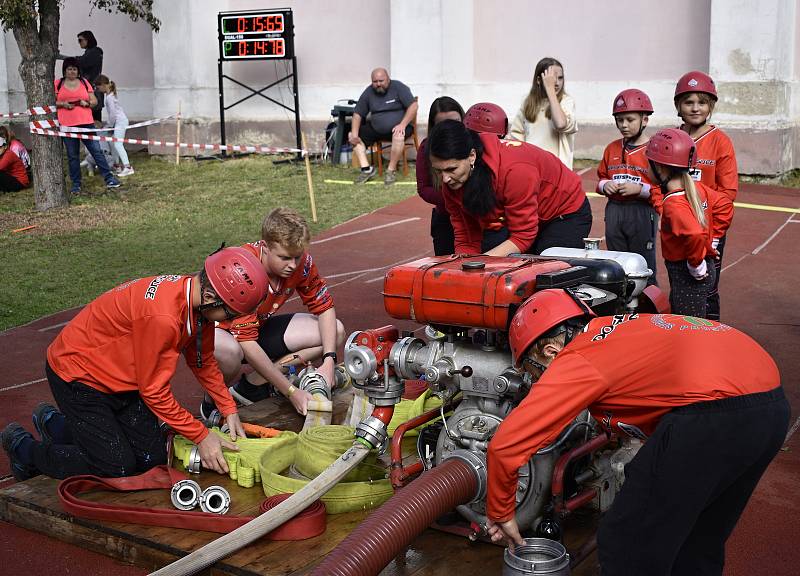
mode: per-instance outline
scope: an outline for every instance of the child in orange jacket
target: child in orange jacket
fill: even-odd
[[[728,197],[693,181],[690,172],[694,164],[696,148],[691,138],[683,131],[676,129],[660,130],[649,142],[646,153],[651,166],[651,175],[659,185],[663,194],[661,234],[661,247],[670,282],[670,302],[673,313],[705,318],[707,311],[707,296],[715,279],[713,238],[715,234],[724,234],[732,218],[732,203]]]
[[[654,108],[647,94],[637,89],[626,89],[615,97],[612,113],[622,138],[608,144],[597,170],[598,178],[597,192],[608,198],[605,213],[605,231],[606,244],[609,250],[638,253],[644,257],[653,274],[647,280],[648,285],[656,285],[656,235],[658,228],[658,216],[656,208],[660,202],[660,195],[650,181],[648,164],[645,154],[648,138],[643,134]]]
[[[683,122],[680,128],[693,138],[696,148],[696,165],[690,172],[693,180],[726,196],[731,203],[735,200],[738,189],[738,171],[734,147],[729,137],[719,128],[708,123],[718,98],[715,85],[712,78],[703,72],[691,71],[682,76],[677,83],[674,96],[675,109]],[[714,280],[708,295],[707,318],[720,320],[720,301],[718,289],[722,264],[722,259],[726,242],[726,234],[713,237],[714,248],[717,254],[713,261],[715,272]]]

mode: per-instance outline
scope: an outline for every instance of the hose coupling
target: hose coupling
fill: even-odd
[[[446,454],[443,458],[443,460],[452,458],[456,458],[466,463],[472,470],[475,473],[477,486],[475,495],[469,503],[472,503],[485,500],[486,496],[488,479],[485,453],[477,451],[471,451],[463,449],[457,449]]]
[[[204,423],[207,428],[219,427],[223,424],[225,420],[222,415],[220,411],[215,407],[208,416],[207,418],[202,419]]]
[[[231,502],[231,498],[227,490],[220,486],[214,485],[206,488],[202,493],[199,500],[200,507],[203,512],[218,514],[222,515],[227,513],[230,507]]]
[[[184,479],[175,483],[171,489],[170,495],[172,504],[179,510],[187,511],[193,509],[199,504],[201,495],[201,489],[198,483],[190,479]]]
[[[199,446],[194,445],[191,448],[183,462],[185,467],[186,471],[193,474],[199,474],[201,469],[201,459],[199,450]]]
[[[372,448],[385,448],[388,439],[387,426],[381,419],[371,415],[357,424],[355,432],[355,436],[364,441]]]

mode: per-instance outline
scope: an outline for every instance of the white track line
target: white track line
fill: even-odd
[[[44,332],[65,326],[69,323],[69,321],[65,321],[57,324],[38,329],[39,332]]]
[[[586,173],[592,169],[592,167],[587,167],[583,169],[582,169],[577,172],[577,175],[581,176],[582,175]]]
[[[320,244],[345,237],[381,229],[420,220],[420,217],[414,217],[385,224],[362,229],[340,234],[311,242],[312,245],[316,245]]]
[[[800,416],[798,416],[798,417],[788,431],[784,441],[784,445],[788,443],[793,434],[797,431],[798,427],[800,427]]]
[[[792,221],[793,215],[790,215],[788,219],[763,243],[752,251],[752,255],[756,255],[768,245],[785,227],[787,225]]]
[[[36,380],[35,380],[3,388],[0,388],[0,393],[3,392],[21,388],[46,381],[46,378],[41,378]]]

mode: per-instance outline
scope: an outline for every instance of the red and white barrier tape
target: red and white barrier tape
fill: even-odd
[[[41,129],[60,130],[64,132],[88,133],[109,131],[113,131],[114,127],[96,128],[66,127],[59,124],[58,120],[32,120],[29,124],[31,129],[37,128]],[[177,115],[171,115],[167,117],[154,119],[128,125],[126,129],[131,129],[160,123],[165,120],[173,119]]]
[[[298,153],[306,155],[308,151],[295,148],[284,148],[261,146],[229,145],[213,144],[202,144],[178,143],[167,141],[145,140],[102,136],[72,132],[63,132],[47,129],[30,127],[31,133],[42,135],[66,137],[80,139],[144,145],[148,146],[177,147],[186,149],[224,151],[229,151],[271,154]]]
[[[9,118],[25,116],[36,115],[42,115],[47,114],[52,112],[56,112],[56,106],[52,105],[53,106],[35,106],[23,112],[16,112],[0,113],[0,118]]]

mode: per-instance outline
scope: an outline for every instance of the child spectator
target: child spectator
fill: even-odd
[[[605,213],[605,230],[606,244],[609,250],[633,252],[643,256],[652,272],[647,284],[656,285],[656,232],[658,228],[658,215],[651,204],[653,192],[648,175],[649,169],[645,151],[648,140],[643,134],[654,108],[647,94],[636,89],[625,89],[615,99],[611,110],[622,139],[611,142],[606,148],[597,170],[599,180],[596,192],[608,198]]]
[[[434,205],[432,212],[430,231],[433,241],[434,253],[436,256],[454,254],[454,234],[449,215],[444,206],[444,201],[441,191],[441,182],[432,176],[427,151],[427,137],[419,145],[416,164],[417,188],[418,194],[427,202]],[[428,120],[428,135],[432,131],[434,124],[448,119],[463,121],[464,115],[463,107],[454,99],[447,96],[442,96],[433,101],[430,108]]]
[[[114,128],[113,134],[115,138],[124,139],[129,122],[127,117],[118,100],[115,83],[106,76],[102,74],[97,77],[97,86],[99,91],[105,95],[105,107],[107,112],[108,126]],[[129,162],[128,156],[122,142],[117,141],[113,143],[112,151],[112,155],[114,166],[117,176],[122,177],[128,176],[135,173]]]
[[[722,130],[708,123],[718,97],[713,79],[703,72],[691,71],[682,76],[677,83],[674,96],[675,109],[683,122],[681,129],[690,135],[696,143],[697,167],[690,172],[693,179],[727,196],[731,202],[735,201],[738,188],[738,171],[734,148],[730,139]],[[708,297],[708,319],[720,320],[720,302],[718,288],[726,236],[713,238],[718,255],[714,261],[716,275]]]
[[[648,141],[646,152],[650,165],[651,176],[659,185],[663,194],[661,233],[661,247],[670,282],[670,301],[672,313],[703,318],[707,316],[707,294],[714,282],[715,272],[712,259],[716,254],[712,245],[712,237],[725,232],[732,218],[733,209],[731,200],[726,196],[700,183],[695,183],[690,173],[695,166],[696,150],[694,142],[686,133],[678,129],[666,129],[660,131]]]
[[[22,162],[26,170],[30,171],[30,157],[27,149],[21,141],[17,139],[13,131],[8,126],[0,126],[0,137],[5,139],[10,151],[14,152]]]
[[[573,169],[574,134],[578,131],[575,116],[575,101],[564,90],[564,73],[562,64],[554,58],[541,59],[536,65],[532,85],[529,93],[512,123],[509,132],[509,139],[524,141],[544,149],[557,156],[568,168]]]
[[[2,136],[0,136],[0,192],[18,191],[28,187],[30,183],[27,171],[22,161],[15,153],[10,150],[9,142]]]

